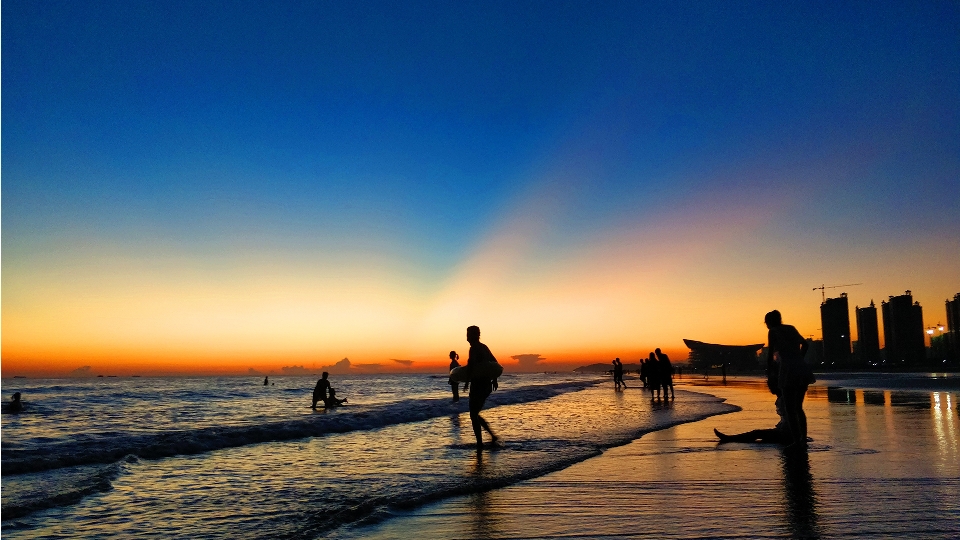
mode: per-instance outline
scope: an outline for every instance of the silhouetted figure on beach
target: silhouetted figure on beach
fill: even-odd
[[[451,387],[453,398],[453,402],[457,402],[460,400],[459,391],[459,383],[455,381],[451,377],[448,381],[448,383]],[[454,351],[450,351],[449,356],[451,361],[449,367],[450,372],[461,365],[458,363],[459,355]],[[467,391],[467,386],[465,384],[464,391]]]
[[[815,381],[812,372],[803,359],[809,346],[794,326],[783,324],[780,312],[775,310],[765,314],[765,323],[768,328],[768,363],[779,357],[779,385],[786,422],[790,435],[790,447],[805,448],[807,440],[806,417],[802,407],[807,386]]]
[[[732,442],[782,444],[790,441],[790,435],[786,425],[782,403],[781,392],[779,388],[779,361],[769,361],[767,368],[767,382],[770,392],[777,396],[775,407],[780,420],[773,429],[760,429],[732,435],[725,434],[714,428],[714,431],[721,443]]]
[[[654,399],[654,393],[656,393],[656,399],[660,399],[660,392],[661,388],[660,377],[660,364],[654,352],[651,352],[646,363],[647,369],[647,382],[651,395],[651,399]]]
[[[268,386],[269,385],[268,376],[265,376],[265,378],[263,384],[264,386]]]
[[[327,395],[331,388],[330,382],[328,380],[329,372],[323,372],[321,377],[318,381],[313,392],[313,399],[312,408],[316,410],[317,402],[323,401],[326,405]]]
[[[619,390],[626,387],[623,378],[623,367],[622,363],[618,357],[613,362],[613,374],[615,385],[615,389]]]
[[[16,392],[12,395],[11,402],[7,404],[5,412],[14,414],[18,414],[23,411],[23,405],[21,401],[21,392]]]
[[[494,434],[489,425],[479,414],[483,407],[488,396],[499,387],[496,379],[478,378],[471,377],[470,383],[469,404],[470,416],[477,443],[477,449],[483,449],[482,430],[486,430],[491,435],[491,443],[495,445],[498,441],[498,437]],[[495,358],[487,346],[479,341],[480,335],[480,330],[478,326],[471,326],[467,328],[466,337],[470,345],[467,366],[472,367],[484,362],[496,362]],[[474,372],[479,370],[470,370]]]
[[[324,407],[329,409],[340,406],[344,403],[347,402],[347,398],[341,399],[336,398],[336,392],[334,388],[330,386],[329,391],[329,395],[324,401]]]
[[[673,368],[668,356],[662,352],[660,348],[655,349],[655,354],[658,360],[660,376],[660,383],[663,389],[663,395],[664,399],[667,399],[667,392],[669,388],[670,399],[675,399],[672,377],[672,372]]]

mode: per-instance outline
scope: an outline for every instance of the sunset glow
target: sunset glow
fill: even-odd
[[[764,342],[763,313],[776,308],[805,335],[819,337],[820,285],[863,284],[826,293],[848,292],[851,309],[910,290],[923,307],[925,326],[944,321],[944,302],[960,289],[960,46],[941,9],[956,18],[956,5],[934,3],[898,15],[835,6],[803,28],[779,28],[791,12],[753,14],[767,22],[740,34],[738,7],[683,13],[688,27],[660,28],[674,13],[590,13],[597,28],[573,35],[564,28],[586,16],[575,8],[551,16],[503,13],[465,36],[452,10],[430,16],[401,4],[389,8],[433,31],[422,35],[365,12],[371,7],[258,8],[292,25],[303,16],[317,23],[309,32],[257,27],[257,14],[225,14],[217,37],[198,32],[188,13],[110,11],[110,6],[69,5],[49,12],[31,3],[4,10],[3,59],[2,369],[5,376],[83,373],[281,373],[283,367],[322,368],[348,357],[357,370],[443,370],[449,349],[466,352],[465,327],[479,324],[483,340],[509,369],[516,354],[540,354],[536,369],[565,369],[618,356],[632,362],[659,346],[679,361],[687,357],[682,338],[735,345]],[[108,16],[131,31],[104,37],[82,22]]]

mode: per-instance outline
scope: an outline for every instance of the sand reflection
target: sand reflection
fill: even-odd
[[[794,538],[818,538],[820,534],[817,511],[817,499],[813,484],[813,477],[811,473],[808,455],[804,452],[794,452],[782,451],[781,455],[785,508],[785,515],[787,527]]]

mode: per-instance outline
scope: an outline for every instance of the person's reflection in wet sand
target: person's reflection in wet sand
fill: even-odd
[[[484,490],[471,495],[469,504],[472,516],[472,530],[468,536],[470,538],[496,538],[500,536],[500,531],[497,530],[496,523],[496,519],[491,509],[491,500],[492,494],[490,491]],[[478,450],[476,453],[476,459],[473,474],[478,481],[484,477],[484,461],[485,457],[483,452]]]
[[[781,455],[786,508],[785,513],[788,528],[793,538],[819,538],[821,534],[818,522],[816,494],[813,487],[813,479],[810,469],[808,455],[804,452],[781,451]]]
[[[452,414],[450,417],[450,433],[453,440],[459,440],[461,431],[461,424],[460,413],[456,414]]]

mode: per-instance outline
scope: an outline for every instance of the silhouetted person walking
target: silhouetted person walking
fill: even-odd
[[[323,372],[321,379],[319,379],[313,392],[313,398],[312,408],[315,409],[318,402],[323,401],[325,406],[328,398],[327,395],[331,388],[330,382],[328,380],[329,372]]]
[[[268,376],[265,376],[264,383],[263,381],[263,386],[267,386],[269,385]]]
[[[470,416],[477,443],[477,449],[483,449],[482,430],[486,430],[490,435],[492,444],[497,444],[498,438],[492,431],[488,423],[479,415],[488,396],[499,387],[496,379],[491,380],[484,377],[477,377],[472,374],[482,370],[471,369],[471,374],[469,400],[469,406]],[[467,366],[473,368],[485,362],[496,362],[495,358],[487,346],[479,341],[480,335],[480,330],[478,326],[469,326],[467,330],[467,340],[470,344]]]
[[[647,369],[647,382],[651,395],[651,399],[654,399],[654,393],[656,393],[656,399],[660,398],[661,385],[660,380],[660,364],[654,352],[651,352],[646,363]]]
[[[663,389],[663,393],[664,399],[667,399],[667,392],[669,388],[671,400],[675,398],[672,378],[672,365],[667,355],[658,348],[654,351],[658,359],[660,375],[660,383]]]
[[[779,355],[779,384],[785,418],[790,435],[790,447],[805,448],[807,439],[806,417],[802,407],[807,386],[814,381],[812,372],[803,359],[809,346],[794,326],[782,324],[780,311],[774,310],[765,315],[765,323],[768,328],[768,362],[776,359],[775,355]]]

